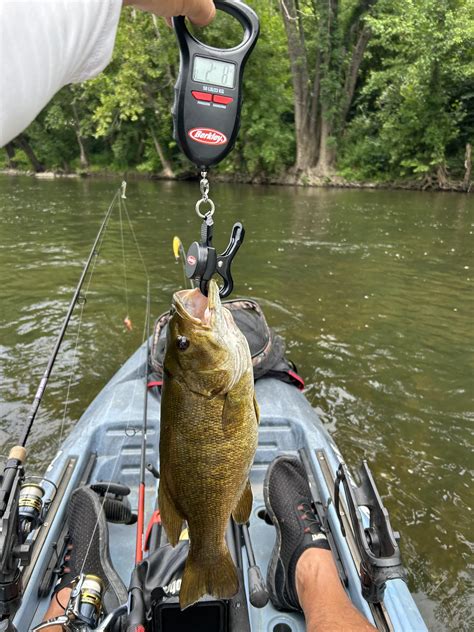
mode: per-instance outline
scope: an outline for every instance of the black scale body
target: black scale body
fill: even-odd
[[[240,115],[242,103],[242,81],[245,64],[256,42],[259,32],[259,19],[251,8],[237,0],[215,0],[216,8],[229,14],[239,21],[244,30],[244,38],[239,45],[229,49],[221,49],[208,46],[197,40],[187,29],[184,17],[172,18],[180,50],[180,71],[175,88],[175,99],[173,107],[174,136],[184,154],[197,166],[204,170],[222,160],[233,147],[240,125]]]

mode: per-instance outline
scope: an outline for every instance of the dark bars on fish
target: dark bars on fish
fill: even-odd
[[[28,416],[19,444],[21,446],[25,446],[42,400],[49,379],[73,312],[80,295],[81,290],[89,268],[93,258],[98,255],[97,247],[108,222],[113,209],[115,201],[120,193],[120,189],[115,195],[105,215],[87,260],[82,271],[80,278],[75,290],[62,326],[42,378],[39,385]]]
[[[150,282],[148,278],[147,283],[147,301],[145,325],[146,347],[145,376],[144,398],[143,417],[141,456],[139,490],[137,527],[136,538],[136,542],[135,565],[143,560],[143,542],[144,524],[145,502],[145,474],[146,468],[147,428],[148,387],[148,377],[149,373],[148,368],[150,330]]]

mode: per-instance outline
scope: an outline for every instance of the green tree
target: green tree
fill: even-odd
[[[286,31],[294,93],[294,104],[296,135],[296,154],[295,169],[299,172],[309,172],[324,176],[334,174],[338,139],[344,131],[354,97],[360,69],[371,34],[366,19],[377,0],[280,0],[281,11]]]
[[[463,0],[407,0],[403,3],[386,0],[379,0],[376,11],[366,21],[373,34],[369,49],[370,59],[354,118],[347,133],[342,166],[366,178],[386,173],[390,177],[421,177],[427,187],[434,181],[440,187],[447,186],[447,171],[449,158],[459,163],[474,130],[472,111],[474,78],[474,3]]]
[[[139,165],[145,160],[145,170],[161,170],[164,175],[173,176],[173,169],[169,159],[175,145],[168,130],[172,129],[170,110],[172,90],[176,75],[176,48],[173,34],[162,22],[151,16],[134,10],[124,12],[117,36],[112,65],[96,79],[87,83],[87,90],[99,94],[99,102],[92,115],[96,136],[108,138],[119,166]]]

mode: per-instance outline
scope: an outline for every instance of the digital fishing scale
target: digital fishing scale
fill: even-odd
[[[174,17],[173,22],[180,50],[180,70],[175,89],[175,99],[173,107],[174,136],[184,154],[201,170],[217,164],[227,155],[234,145],[239,128],[242,102],[242,83],[245,64],[256,43],[259,33],[259,20],[254,11],[244,3],[237,0],[215,0],[216,8],[234,17],[243,27],[244,35],[242,42],[236,46],[229,49],[222,49],[209,46],[196,39],[189,31],[184,16]]]
[[[244,36],[240,44],[228,49],[223,49],[206,45],[190,33],[183,16],[172,18],[180,50],[180,68],[175,90],[175,98],[173,108],[174,137],[183,153],[201,170],[201,198],[196,205],[196,213],[204,220],[200,242],[194,242],[189,249],[186,258],[186,276],[198,283],[202,293],[207,295],[207,285],[216,272],[225,281],[219,292],[222,297],[229,296],[234,286],[229,266],[243,240],[245,232],[241,223],[236,223],[232,230],[230,241],[225,251],[220,256],[212,246],[212,230],[215,205],[209,197],[209,183],[207,179],[207,169],[223,160],[233,147],[239,130],[242,101],[242,84],[245,65],[259,35],[259,21],[255,12],[240,0],[215,0],[216,8],[234,17],[244,29]],[[202,212],[202,205],[210,207],[206,212]]]

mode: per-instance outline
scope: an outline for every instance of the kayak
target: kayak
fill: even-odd
[[[387,575],[384,583],[383,600],[372,604],[363,597],[361,587],[361,556],[354,527],[349,519],[351,513],[349,488],[341,484],[338,495],[334,483],[343,460],[335,444],[302,392],[293,386],[273,378],[263,378],[256,381],[256,394],[261,413],[258,446],[250,477],[254,498],[248,531],[256,562],[265,578],[269,559],[275,540],[275,529],[266,519],[263,495],[263,482],[268,465],[278,454],[298,454],[305,464],[315,501],[323,511],[341,578],[354,605],[381,630],[420,632],[428,630],[403,577]],[[24,570],[22,602],[12,621],[19,632],[25,632],[41,621],[50,601],[66,530],[66,515],[69,496],[80,485],[108,481],[128,486],[132,492],[127,496],[133,510],[137,508],[140,467],[145,381],[147,374],[147,345],[145,344],[131,356],[88,407],[48,467],[42,485],[46,490],[56,486],[57,490],[51,497],[46,521],[36,533],[31,562]],[[298,613],[278,611],[269,602],[261,607],[252,606],[249,587],[248,570],[254,562],[245,541],[234,527],[234,556],[243,584],[239,601],[234,601],[224,627],[215,629],[243,632],[304,632],[304,617]],[[147,471],[145,495],[146,503],[146,525],[156,514],[159,463],[158,446],[160,427],[160,391],[152,386],[148,391],[147,462],[155,465],[155,475]],[[127,587],[134,567],[135,541],[135,525],[109,523],[109,539],[112,562]],[[369,529],[369,511],[359,507],[364,528]],[[197,631],[196,626],[180,627],[174,626],[167,629]],[[356,489],[357,484],[348,474],[345,483]]]

